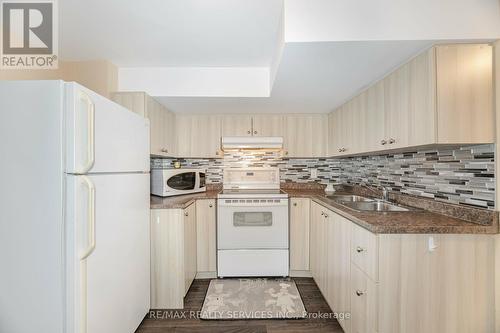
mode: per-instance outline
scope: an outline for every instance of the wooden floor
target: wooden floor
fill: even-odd
[[[327,314],[325,319],[311,318],[292,320],[201,320],[196,318],[196,312],[200,311],[209,285],[209,279],[195,280],[190,289],[185,299],[185,309],[181,310],[161,311],[156,312],[155,316],[171,317],[162,319],[152,318],[149,314],[143,321],[135,333],[185,333],[190,332],[199,333],[203,332],[226,333],[265,333],[292,332],[296,333],[303,332],[311,333],[326,332],[343,332],[336,319],[332,318],[330,309],[312,278],[294,278],[308,314],[315,313]]]

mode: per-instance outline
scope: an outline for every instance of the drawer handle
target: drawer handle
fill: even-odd
[[[356,246],[356,251],[359,253],[363,252],[364,250],[362,247],[358,246],[357,248]]]
[[[364,295],[364,292],[359,290],[356,290],[356,294],[357,296],[361,296]]]
[[[251,131],[247,131],[247,134],[251,134]]]

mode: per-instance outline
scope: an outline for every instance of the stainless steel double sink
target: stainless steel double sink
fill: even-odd
[[[339,204],[358,211],[383,212],[403,212],[412,210],[411,208],[398,205],[388,202],[356,195],[330,195],[326,197],[333,200]]]

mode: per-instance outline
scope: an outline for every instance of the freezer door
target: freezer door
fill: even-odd
[[[67,175],[67,182],[67,273],[67,302],[68,306],[67,321],[68,325],[67,332],[90,333],[131,333],[135,331],[150,307],[149,189],[149,174],[106,174],[104,175]]]
[[[149,120],[144,118],[76,83],[65,83],[65,102],[66,154],[66,173],[79,174],[110,172],[124,172],[149,171]]]

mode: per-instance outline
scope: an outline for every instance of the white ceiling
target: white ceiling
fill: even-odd
[[[285,45],[281,62],[270,97],[257,98],[173,97],[156,97],[161,102],[174,112],[198,113],[321,113],[330,112],[345,101],[359,92],[371,83],[379,79],[392,70],[432,44],[427,41],[385,41],[381,42],[330,42],[308,43],[289,43]]]
[[[327,0],[107,0],[60,0],[60,55],[63,60],[106,59],[120,67],[119,89],[147,91],[174,112],[197,113],[320,113],[329,112],[370,84],[438,40],[500,36],[500,25],[495,18],[499,17],[497,0],[461,0],[441,2],[425,0],[425,7],[419,2],[392,0],[365,0],[342,3]],[[439,17],[429,24],[422,21],[409,27],[407,20],[389,21],[396,10],[410,17],[432,15]]]
[[[181,66],[269,66],[277,42],[280,20],[283,9],[283,0],[150,0],[146,1],[130,0],[60,0],[60,53],[62,59],[75,60],[107,59],[119,66]]]

